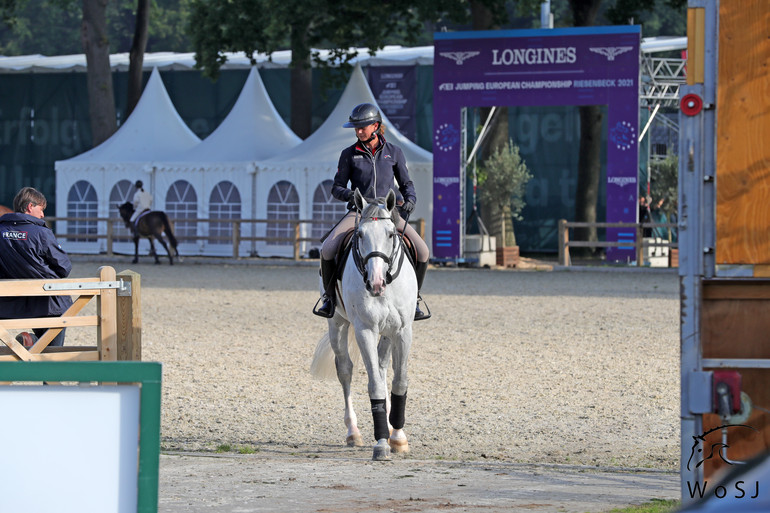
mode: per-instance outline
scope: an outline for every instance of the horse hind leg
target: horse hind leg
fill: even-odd
[[[162,236],[158,236],[157,238],[159,242],[167,253],[168,255],[170,265],[173,265],[173,259],[172,252]]]
[[[155,247],[154,242],[152,237],[148,237],[148,239],[150,243],[150,254],[154,257],[155,263],[156,264],[160,264],[160,261]]]

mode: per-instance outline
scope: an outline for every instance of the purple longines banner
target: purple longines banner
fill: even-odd
[[[460,139],[461,111],[463,107],[563,105],[607,105],[608,123],[606,222],[637,222],[639,48],[640,26],[613,26],[576,28],[497,31],[443,32],[434,34],[434,116],[433,165],[434,185],[433,252],[436,259],[454,259],[462,256],[461,237],[464,221],[461,217]],[[607,241],[635,241],[634,229],[607,229]],[[635,259],[634,248],[607,248],[608,260]],[[536,173],[537,162],[529,162],[529,167]]]
[[[416,66],[391,66],[381,67],[371,66],[369,70],[369,77],[368,81],[378,105],[383,111],[390,122],[394,124],[397,130],[414,142],[416,131],[416,89],[417,85],[416,72]]]

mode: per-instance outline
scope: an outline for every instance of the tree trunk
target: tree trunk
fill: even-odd
[[[291,82],[291,109],[290,122],[291,128],[298,137],[305,139],[312,133],[312,72],[310,56],[310,50],[307,46],[305,34],[306,30],[306,25],[298,25],[292,27],[291,39],[292,57],[290,78]]]
[[[597,215],[596,211],[599,187],[600,170],[602,112],[599,106],[582,106],[578,108],[580,113],[580,149],[576,195],[575,220],[579,222],[596,222]],[[602,0],[568,0],[572,11],[574,26],[590,26],[595,24],[597,14]],[[575,239],[579,240],[598,241],[597,229],[580,228],[575,230]],[[586,247],[576,253],[587,254]]]
[[[478,153],[482,163],[496,150],[502,150],[508,142],[509,136],[509,129],[508,110],[507,106],[498,106],[494,118],[488,127],[488,134]],[[482,204],[479,213],[491,235],[495,237],[498,245],[502,246],[506,245],[506,236],[504,232],[505,223],[501,222],[502,216],[500,209],[493,205]],[[490,9],[479,0],[471,0],[471,8],[472,26],[473,30],[491,30],[499,28],[495,25],[493,15]],[[480,119],[482,126],[490,114],[491,108],[485,107],[480,109]]]
[[[81,28],[81,39],[87,63],[87,86],[89,101],[89,111],[93,146],[97,146],[112,135],[117,128],[112,78],[109,58],[110,54],[109,42],[106,31],[106,10],[107,0],[83,0],[83,16]]]
[[[580,117],[580,131],[581,129],[575,212],[575,220],[579,222],[596,222],[597,218],[596,208],[599,192],[601,164],[601,142],[602,112],[599,106],[592,105],[579,107]],[[598,241],[597,229],[593,228],[575,228],[575,235],[576,240]]]
[[[134,37],[129,55],[130,60],[128,74],[128,90],[127,94],[126,119],[130,115],[140,98],[142,93],[143,59],[148,39],[148,28],[149,20],[150,0],[137,0],[137,6]]]

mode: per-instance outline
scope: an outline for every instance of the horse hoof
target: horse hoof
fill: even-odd
[[[405,453],[409,452],[409,446],[408,442],[406,438],[402,439],[397,439],[389,438],[388,443],[393,453]]]
[[[351,435],[346,438],[346,445],[349,447],[361,447],[364,445],[362,437],[360,434],[353,434],[355,435]]]
[[[138,259],[133,259],[132,262],[134,264],[138,263]]]
[[[373,449],[373,454],[372,461],[387,461],[391,460],[390,454],[391,450],[386,438],[385,440],[384,438],[379,440]]]

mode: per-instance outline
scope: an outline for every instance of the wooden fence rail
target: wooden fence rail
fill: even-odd
[[[227,241],[232,244],[232,258],[240,258],[240,246],[242,242],[271,242],[275,243],[290,242],[293,246],[293,260],[301,260],[300,248],[302,242],[318,242],[318,237],[302,237],[301,225],[309,225],[311,232],[313,226],[318,225],[329,226],[329,221],[319,220],[254,219],[208,218],[172,218],[170,223],[209,224],[232,224],[230,237],[211,235],[180,235],[175,232],[175,236],[179,243],[204,240],[209,242],[220,241]],[[57,239],[64,240],[74,239],[91,240],[106,239],[106,254],[112,256],[115,241],[130,241],[130,234],[125,234],[116,233],[115,226],[124,226],[124,220],[117,218],[93,217],[46,217],[45,221],[50,227],[57,221],[84,223],[93,223],[94,228],[100,222],[105,222],[107,226],[106,233],[66,233],[60,230],[55,230]],[[244,225],[268,224],[291,225],[292,237],[246,236],[242,235]],[[426,223],[424,219],[416,219],[409,222],[424,240]]]
[[[118,274],[110,266],[102,266],[97,277],[79,278],[21,280],[0,280],[0,297],[73,295],[73,305],[59,317],[26,318],[20,319],[0,319],[0,361],[92,361],[141,360],[141,321],[140,298],[141,284],[140,275],[132,271],[124,271]],[[96,327],[96,346],[71,346],[49,347],[50,342],[66,327]],[[18,343],[8,330],[28,330],[33,328],[48,329],[30,348]],[[87,304],[96,297],[96,315],[79,315]]]
[[[678,243],[665,240],[658,241],[643,237],[644,230],[660,228],[669,230],[678,228],[676,223],[610,223],[570,222],[561,218],[558,222],[558,255],[559,265],[566,266],[571,266],[570,247],[635,247],[636,266],[643,266],[645,250],[650,247],[667,247],[671,250],[678,250]],[[635,233],[634,242],[595,241],[579,241],[570,239],[569,229],[578,228],[593,228],[622,228],[633,229]]]

